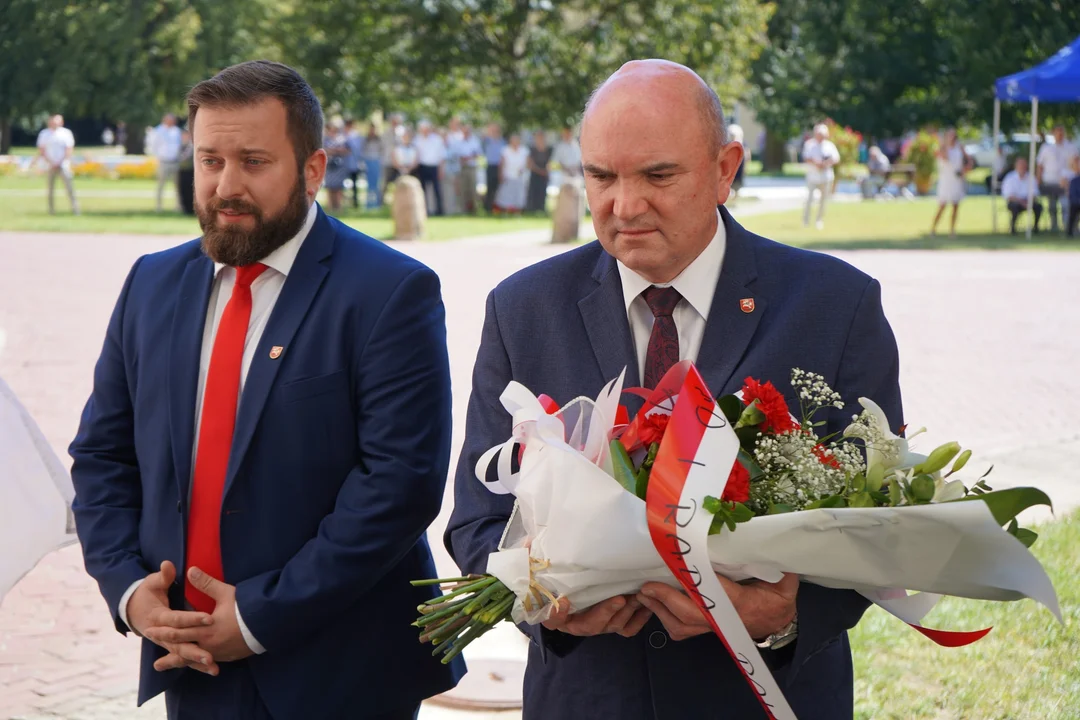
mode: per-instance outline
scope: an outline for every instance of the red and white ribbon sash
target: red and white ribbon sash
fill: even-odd
[[[649,530],[655,547],[675,577],[696,604],[733,659],[769,717],[775,720],[794,720],[795,716],[711,567],[707,546],[708,533],[713,516],[701,508],[706,496],[721,497],[731,468],[737,457],[740,442],[698,372],[687,360],[673,367],[665,376],[639,415],[641,419],[653,408],[670,409],[671,416],[651,473],[646,501]]]

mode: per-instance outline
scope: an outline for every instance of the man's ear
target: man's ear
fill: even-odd
[[[719,179],[717,203],[721,205],[725,203],[730,194],[732,183],[744,157],[744,151],[742,143],[731,141],[722,146],[718,152],[716,160]]]
[[[324,149],[320,148],[313,153],[306,161],[304,167],[304,177],[306,189],[306,193],[311,201],[314,201],[323,182],[325,175],[328,159],[327,155]]]

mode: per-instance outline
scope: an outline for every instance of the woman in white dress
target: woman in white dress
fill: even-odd
[[[520,213],[525,206],[527,195],[528,167],[529,149],[521,144],[520,135],[514,134],[510,138],[509,143],[503,150],[500,165],[500,182],[495,199],[495,208],[497,212]]]
[[[958,140],[956,131],[950,128],[945,133],[939,148],[936,161],[938,178],[937,193],[939,208],[932,223],[931,236],[936,235],[937,226],[948,204],[953,206],[950,223],[950,237],[954,238],[959,206],[966,194],[966,183],[965,174],[970,168],[971,162]]]

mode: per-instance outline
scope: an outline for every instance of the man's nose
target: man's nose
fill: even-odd
[[[617,185],[613,209],[613,215],[622,220],[630,220],[644,214],[647,210],[648,203],[641,187],[637,183],[625,180],[620,180]]]
[[[242,174],[242,169],[238,164],[232,163],[227,163],[219,175],[216,192],[218,196],[224,199],[236,198],[242,195],[244,191],[244,184]]]

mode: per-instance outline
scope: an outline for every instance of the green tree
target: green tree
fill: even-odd
[[[8,0],[6,10],[0,12],[0,154],[8,154],[11,144],[11,129],[14,122],[58,108],[57,97],[53,89],[57,83],[65,48],[61,29],[66,2],[54,0]]]

